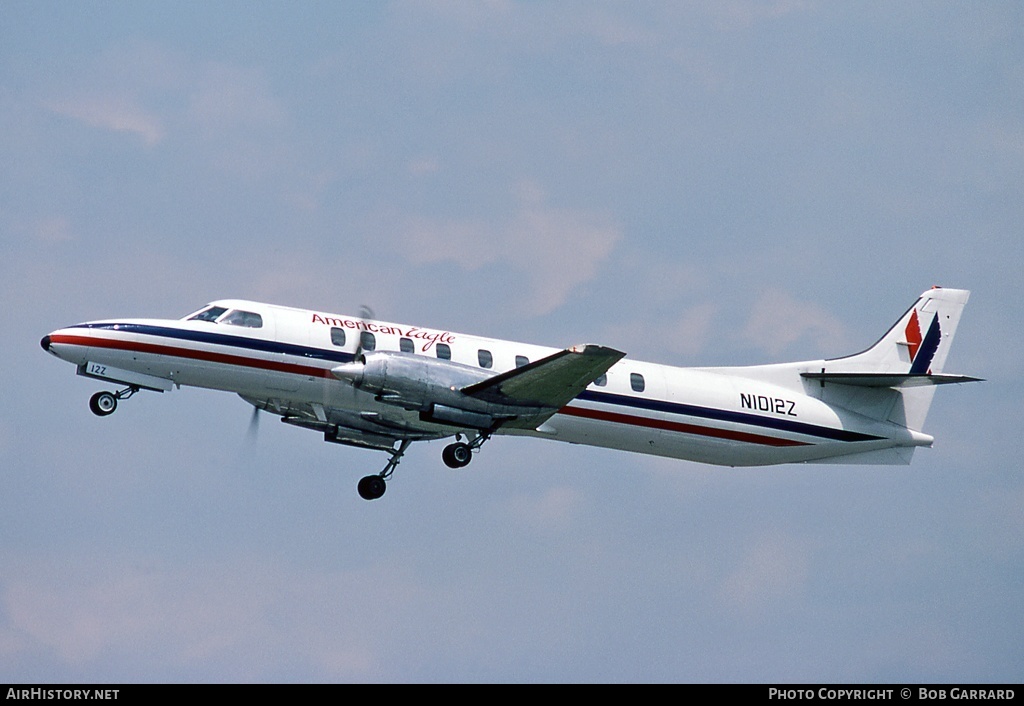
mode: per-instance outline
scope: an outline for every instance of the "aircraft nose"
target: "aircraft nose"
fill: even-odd
[[[50,351],[51,338],[48,334],[41,339],[40,344],[43,349],[48,352]]]

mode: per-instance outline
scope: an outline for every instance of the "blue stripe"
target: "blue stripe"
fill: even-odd
[[[837,441],[850,442],[879,440],[883,437],[789,420],[769,417],[734,411],[709,408],[686,404],[587,390],[580,394],[577,399],[594,402],[624,406],[664,413],[675,414],[730,423],[735,423],[800,434]]]
[[[209,344],[234,347],[268,353],[289,355],[312,360],[322,360],[340,363],[353,362],[354,354],[341,351],[329,350],[256,338],[251,338],[212,332],[184,330],[180,329],[140,324],[116,323],[104,323],[102,324],[81,324],[71,328],[82,328],[120,331]]]
[[[585,390],[575,399],[618,406],[747,425],[844,442],[869,441],[885,438],[856,432],[746,413],[589,390]],[[290,355],[307,359],[344,363],[352,362],[355,356],[351,353],[214,332],[186,330],[142,324],[118,323],[82,324],[70,328],[113,330],[180,340],[245,349],[266,353]],[[933,330],[938,330],[937,317],[925,343],[931,339]],[[928,359],[935,353],[933,349]]]
[[[928,375],[931,364],[941,340],[941,329],[938,315],[936,313],[922,342],[909,372],[912,375]]]

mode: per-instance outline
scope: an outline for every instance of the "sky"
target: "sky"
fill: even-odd
[[[1024,6],[1017,2],[655,2],[456,0],[373,2],[0,2],[0,390],[0,682],[704,682],[1019,682],[1024,661],[1024,480],[1021,473],[1022,317],[1017,307],[1024,250]],[[345,314],[368,304],[382,320],[560,347],[587,342],[617,347],[636,359],[679,365],[741,365],[839,356],[867,348],[932,284],[973,290],[946,371],[986,378],[986,383],[940,388],[925,429],[937,439],[907,467],[807,465],[733,469],[528,439],[493,438],[462,471],[441,464],[442,442],[414,444],[378,502],[360,500],[356,480],[383,467],[385,454],[326,444],[318,434],[262,418],[256,437],[249,436],[250,408],[234,394],[190,389],[136,395],[102,420],[89,412],[88,397],[102,387],[38,348],[43,334],[80,321],[123,316],[177,318],[218,297],[246,298]]]

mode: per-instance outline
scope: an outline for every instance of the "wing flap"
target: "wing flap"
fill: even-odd
[[[602,375],[626,354],[620,351],[599,345],[574,346],[528,364],[466,387],[461,390],[466,395],[485,402],[507,406],[550,409],[552,414],[584,391],[589,384]]]

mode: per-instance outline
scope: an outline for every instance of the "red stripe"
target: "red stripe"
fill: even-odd
[[[560,413],[578,417],[630,425],[711,437],[778,447],[810,445],[804,442],[737,431],[676,422],[579,407],[567,407],[561,408]]]
[[[330,379],[334,379],[331,370],[276,361],[256,359],[208,351],[138,342],[83,336],[58,334],[51,336],[51,344],[74,345],[130,351],[183,358]],[[560,413],[578,417],[622,424],[778,447],[810,445],[804,442],[750,433],[605,411],[572,406],[561,408]]]
[[[330,370],[278,361],[257,359],[208,351],[138,342],[70,335],[51,335],[51,344],[67,344],[129,351],[184,358],[261,369],[278,372],[333,379]]]

